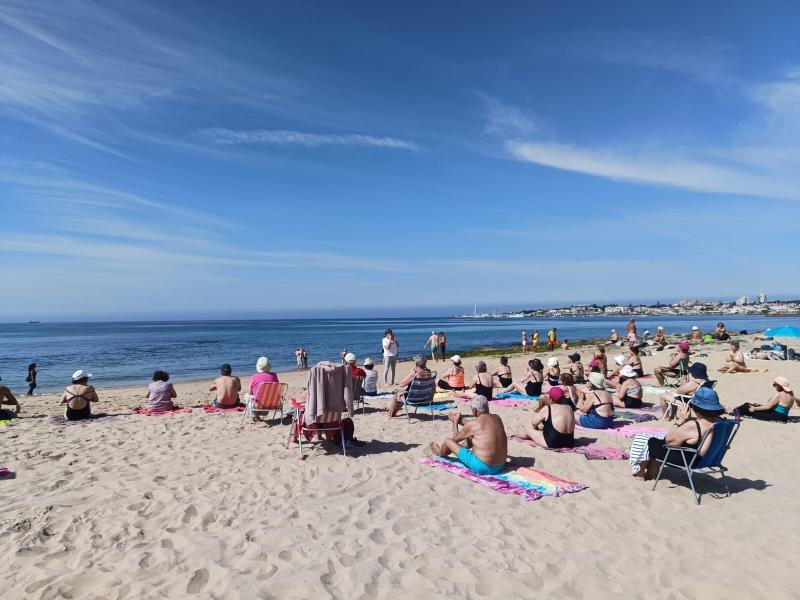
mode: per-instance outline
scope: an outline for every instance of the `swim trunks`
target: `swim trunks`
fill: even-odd
[[[493,466],[487,465],[480,459],[474,455],[472,451],[466,448],[461,448],[458,453],[458,460],[471,471],[479,475],[491,475],[499,473],[505,468],[505,464]]]

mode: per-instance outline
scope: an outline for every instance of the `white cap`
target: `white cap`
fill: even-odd
[[[356,361],[356,357],[352,352],[351,354],[350,352],[345,355],[345,362],[354,362]]]
[[[554,367],[559,366],[559,361],[558,357],[554,356],[553,356],[548,359],[548,367]]]
[[[455,363],[459,363],[461,362],[461,358],[460,355],[455,354],[457,355],[453,355],[450,360]]]
[[[256,370],[259,372],[269,372],[271,369],[271,364],[268,357],[261,356],[258,360],[256,366]]]
[[[691,330],[694,331],[700,330],[699,329],[699,327],[697,326],[692,326]]]
[[[82,379],[87,378],[87,379],[92,377],[92,374],[88,373],[81,369],[79,369],[79,370],[73,373],[72,378],[73,381],[77,381]]]
[[[367,357],[364,361],[363,364],[366,365],[374,365],[374,362],[372,358],[371,357]]]
[[[620,371],[620,375],[627,378],[632,378],[637,376],[637,375],[634,369],[631,365],[624,365]]]
[[[618,355],[614,358],[614,359],[616,363],[620,366],[624,365],[625,360],[625,356],[622,354]]]

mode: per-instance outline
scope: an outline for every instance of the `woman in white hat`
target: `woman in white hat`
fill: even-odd
[[[691,341],[694,342],[702,342],[703,338],[702,333],[698,326],[692,326],[691,331]]]
[[[92,375],[82,370],[78,370],[72,376],[72,384],[66,387],[61,398],[61,403],[67,405],[65,411],[65,418],[70,421],[88,419],[92,418],[90,403],[100,401],[94,387],[89,385],[88,382]]]
[[[548,368],[545,374],[546,379],[548,384],[552,387],[558,386],[560,383],[561,371],[558,357],[552,355],[548,360],[547,364]]]
[[[272,365],[268,357],[262,356],[257,360],[256,367],[256,373],[251,376],[249,384],[249,392],[251,396],[255,396],[258,386],[263,383],[278,383],[279,381],[278,375],[271,370]]]
[[[437,383],[438,387],[445,390],[462,391],[465,389],[465,375],[463,367],[461,363],[461,359],[460,355],[454,355],[451,357],[452,367],[443,373],[443,379],[440,379]]]
[[[378,394],[377,388],[378,378],[377,371],[374,370],[374,362],[371,357],[367,357],[364,361],[363,364],[365,375],[363,385],[364,395],[369,396],[377,396]]]
[[[620,369],[619,384],[617,391],[617,398],[612,400],[616,407],[627,408],[642,408],[643,389],[641,384],[637,378],[637,374],[631,365],[625,365]]]

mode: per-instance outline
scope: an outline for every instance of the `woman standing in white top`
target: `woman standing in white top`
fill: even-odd
[[[391,368],[391,385],[395,385],[395,377],[397,358],[397,353],[399,345],[391,329],[386,329],[382,342],[384,361],[384,384],[388,385],[388,373]]]

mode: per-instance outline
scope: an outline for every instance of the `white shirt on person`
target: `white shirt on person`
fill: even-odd
[[[364,391],[370,393],[377,392],[377,387],[378,375],[377,371],[368,368],[365,372],[365,376],[363,386]]]
[[[384,357],[396,357],[398,349],[398,345],[395,340],[388,336],[385,336],[382,341],[383,353]]]

